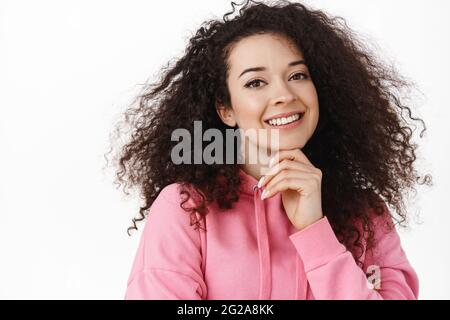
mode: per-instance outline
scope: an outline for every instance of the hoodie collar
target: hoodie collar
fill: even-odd
[[[248,174],[244,171],[241,169],[239,169],[239,173],[241,180],[240,191],[246,194],[253,195],[257,187],[258,181],[252,176]]]

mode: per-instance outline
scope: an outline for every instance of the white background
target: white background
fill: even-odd
[[[2,1],[0,7],[0,299],[122,299],[141,232],[128,237],[126,231],[140,204],[138,196],[126,198],[114,187],[112,173],[101,169],[106,164],[103,155],[109,148],[108,136],[120,114],[132,100],[140,84],[153,77],[166,62],[181,55],[188,39],[204,20],[219,18],[231,9],[230,2],[225,0],[167,1],[36,1]],[[423,94],[416,114],[424,119],[428,128],[426,138],[418,139],[421,162],[419,169],[433,174],[435,186],[431,189],[419,188],[419,196],[409,204],[411,215],[420,210],[420,219],[413,219],[410,229],[400,232],[404,248],[420,279],[420,299],[449,299],[450,241],[450,217],[447,203],[450,189],[448,128],[449,110],[450,5],[448,1],[316,1],[310,0],[313,6],[344,17],[350,26],[382,49],[379,53],[394,61],[402,74],[416,81]]]

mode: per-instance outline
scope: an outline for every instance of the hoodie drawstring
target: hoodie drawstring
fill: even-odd
[[[256,184],[253,188],[254,192],[254,196],[256,228],[257,240],[259,255],[260,279],[260,283],[259,300],[270,300],[272,285],[271,280],[271,265],[270,252],[268,231],[266,215],[264,202],[260,198],[260,190]]]
[[[254,197],[256,229],[257,240],[259,255],[260,281],[259,300],[269,300],[271,295],[272,286],[271,263],[269,240],[266,212],[264,202],[260,198],[261,194],[261,190],[256,184],[253,188],[254,193]],[[295,282],[295,300],[306,299],[307,292],[307,282],[300,279],[300,271],[303,267],[303,264],[299,256],[296,257]]]

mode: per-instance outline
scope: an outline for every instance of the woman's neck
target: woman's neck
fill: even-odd
[[[247,174],[258,180],[260,179],[262,175],[261,172],[261,165],[259,164],[242,164],[241,167],[242,170]]]
[[[245,158],[245,163],[241,164],[241,168],[244,172],[248,174],[257,180],[259,180],[268,170],[269,161],[271,157],[269,156],[271,155],[263,154],[259,154],[258,158],[257,159],[253,159],[248,157]]]

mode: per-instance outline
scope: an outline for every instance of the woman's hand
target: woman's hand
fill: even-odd
[[[300,149],[296,149],[277,152],[269,164],[269,171],[259,180],[258,187],[265,187],[261,199],[269,198],[281,191],[282,201],[287,215],[293,225],[300,230],[315,222],[323,217],[321,201],[321,186],[322,174],[321,170],[313,166],[308,159]]]

